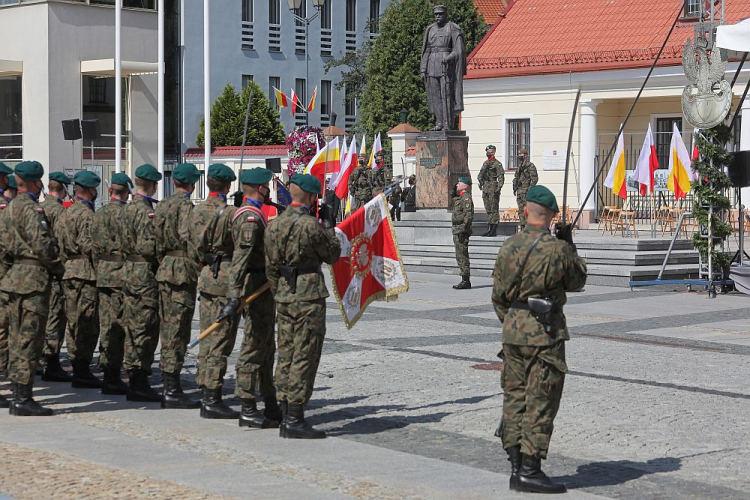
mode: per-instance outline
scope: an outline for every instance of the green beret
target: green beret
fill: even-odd
[[[101,183],[101,179],[96,173],[88,171],[80,171],[75,174],[73,181],[74,183],[81,186],[93,188],[98,187]]]
[[[485,149],[486,151],[492,149],[492,150],[496,150],[497,149],[495,145],[489,144],[491,145],[487,145]]]
[[[382,150],[378,150],[374,155],[374,157],[384,157],[384,151]]]
[[[43,177],[44,173],[44,169],[40,163],[36,161],[24,161],[17,165],[15,170],[15,174],[25,181],[35,181],[39,180]]]
[[[309,174],[296,174],[291,178],[290,182],[297,185],[304,191],[308,193],[315,194],[319,194],[323,188],[319,179]]]
[[[184,184],[196,184],[200,179],[201,173],[194,164],[188,163],[182,163],[175,167],[172,172],[172,179],[176,180]]]
[[[472,180],[470,176],[461,176],[458,178],[458,182],[462,182],[468,185],[472,185]]]
[[[8,184],[7,188],[16,190],[18,189],[16,180],[14,176],[9,176],[8,179],[7,186]]]
[[[8,175],[13,174],[13,170],[4,163],[2,162],[0,162],[0,174],[4,174]]]
[[[71,180],[65,173],[57,171],[58,172],[51,172],[49,175],[49,180],[54,181],[56,181],[62,184],[67,185],[71,184]]]
[[[135,177],[148,181],[158,182],[158,181],[162,180],[162,175],[153,165],[147,164],[143,164],[136,169],[135,173]]]
[[[559,213],[559,208],[555,196],[547,187],[540,185],[535,185],[530,188],[527,193],[527,202],[538,204],[550,210],[555,213]]]
[[[237,177],[232,169],[226,165],[221,163],[211,164],[208,170],[208,177],[211,177],[223,182],[227,183],[235,181]]]
[[[259,185],[266,184],[273,178],[273,174],[269,169],[258,167],[253,169],[245,170],[240,174],[240,181],[242,184]]]
[[[115,184],[128,187],[133,187],[133,183],[130,177],[124,173],[115,173],[112,177],[111,184]]]

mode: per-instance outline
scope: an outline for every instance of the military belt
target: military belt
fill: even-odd
[[[525,301],[515,301],[511,303],[510,308],[526,310],[531,311],[529,304]],[[555,303],[551,312],[557,314],[563,314],[563,308]]]
[[[248,274],[261,274],[265,275],[266,271],[265,268],[255,268],[257,269],[252,269],[248,270]]]
[[[164,254],[167,256],[176,257],[183,257],[183,258],[187,256],[185,251],[183,250],[174,250],[170,251],[168,251]]]
[[[14,263],[28,265],[38,267],[44,267],[44,265],[39,261],[35,259],[20,259],[15,261],[14,262]]]
[[[108,255],[103,255],[98,258],[103,261],[114,262],[120,262],[118,263],[124,262],[124,260],[123,256],[116,254],[106,254]]]
[[[69,255],[66,257],[68,261],[69,260],[88,260],[88,257],[84,255],[78,254],[72,254],[74,255]]]
[[[128,255],[127,258],[128,261],[132,262],[153,264],[156,261],[153,259],[149,259],[139,255]]]

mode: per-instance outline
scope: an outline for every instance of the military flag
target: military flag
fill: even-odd
[[[304,171],[305,174],[313,175],[321,181],[321,185],[325,186],[325,174],[338,172],[340,168],[340,157],[339,138],[335,137],[322,148],[318,152],[308,164]]]
[[[369,158],[368,165],[369,166],[374,168],[376,165],[374,161],[374,156],[378,151],[382,150],[382,146],[381,142],[380,133],[378,133],[374,141],[370,154]]]
[[[353,137],[346,156],[341,165],[341,169],[337,177],[335,185],[332,179],[331,189],[335,189],[336,196],[340,199],[343,199],[349,192],[349,180],[352,172],[357,166],[356,137]]]
[[[316,86],[309,101],[307,108],[308,113],[309,112],[313,111],[315,105],[317,90],[317,86]]]
[[[624,141],[623,134],[620,133],[615,153],[613,157],[611,166],[604,184],[605,186],[610,188],[617,195],[623,199],[627,199],[626,173],[625,162]]]
[[[656,149],[650,124],[649,125],[634,173],[634,178],[640,185],[640,194],[643,195],[654,192],[654,173],[659,167]]]
[[[287,96],[281,91],[275,87],[273,87],[275,94],[278,106],[281,108],[285,108],[289,106],[289,104]]]
[[[274,179],[276,189],[276,193],[277,203],[284,206],[288,206],[291,202],[291,195],[289,191],[283,183],[277,178]]]
[[[684,144],[679,130],[676,123],[673,126],[673,133],[670,145],[670,151],[667,189],[675,194],[675,199],[678,200],[686,197],[691,188],[691,183],[696,177],[691,165],[691,161],[690,156]]]
[[[347,328],[351,329],[372,301],[395,296],[408,291],[409,285],[405,269],[401,259],[385,196],[380,194],[352,214],[335,228],[342,249],[341,256],[337,262],[330,266],[334,293]]]

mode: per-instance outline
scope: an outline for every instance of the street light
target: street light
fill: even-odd
[[[293,16],[295,21],[304,24],[305,28],[305,53],[306,67],[305,90],[305,99],[307,99],[309,95],[309,26],[320,14],[320,12],[324,5],[326,0],[312,0],[312,3],[316,10],[316,13],[310,17],[304,18],[294,13],[301,8],[303,0],[287,0],[289,9]],[[309,125],[309,111],[305,114],[306,124]]]

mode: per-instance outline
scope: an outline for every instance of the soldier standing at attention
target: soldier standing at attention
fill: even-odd
[[[304,407],[310,400],[324,340],[326,315],[326,299],[329,295],[321,268],[323,262],[333,264],[340,258],[341,246],[333,228],[325,229],[310,213],[310,209],[315,203],[322,186],[319,180],[308,174],[297,174],[291,178],[290,189],[293,203],[269,225],[265,235],[266,273],[277,307],[278,341],[278,361],[276,371],[276,380],[278,397],[281,403],[283,418],[279,435],[284,438],[297,438],[320,439],[326,436],[325,432],[313,428],[304,420]]]
[[[499,432],[512,467],[510,490],[543,493],[561,493],[566,491],[565,485],[553,483],[541,470],[541,460],[546,459],[555,417],[559,408],[567,366],[565,359],[565,341],[569,339],[563,307],[566,302],[566,292],[582,290],[587,277],[586,262],[577,255],[570,226],[557,227],[556,238],[549,234],[550,221],[559,210],[554,195],[542,185],[530,188],[525,213],[528,224],[524,230],[508,239],[500,249],[495,266],[492,299],[497,316],[503,324],[503,349],[500,356],[504,359],[501,376],[504,393],[503,419]]]
[[[392,221],[401,221],[401,204],[403,200],[403,191],[399,182],[394,186],[389,196],[389,200],[391,207],[390,212]],[[391,178],[391,183],[396,183],[397,179],[394,177]]]
[[[34,376],[43,348],[48,309],[51,277],[61,278],[65,270],[59,258],[56,245],[42,208],[37,201],[41,192],[44,170],[40,163],[33,161],[25,161],[16,166],[15,175],[19,188],[19,195],[14,202],[7,207],[7,246],[9,255],[14,263],[0,283],[0,290],[9,294],[10,326],[10,343],[9,373],[14,399],[10,405],[10,414],[20,416],[46,416],[52,414],[52,410],[41,406],[32,397]]]
[[[104,374],[101,393],[111,395],[126,395],[128,387],[121,379],[121,372],[124,354],[125,333],[123,325],[122,290],[124,268],[122,222],[125,207],[128,201],[133,184],[131,179],[124,173],[117,173],[112,176],[111,185],[109,189],[110,202],[94,214],[91,229],[94,251],[94,257],[97,262],[97,286],[99,297],[100,340],[99,365]]]
[[[452,231],[457,262],[462,279],[460,283],[452,287],[458,290],[471,288],[470,275],[469,240],[472,233],[472,226],[474,214],[474,207],[470,189],[472,182],[470,177],[462,175],[459,179],[452,197],[453,212],[452,217]]]
[[[230,224],[236,207],[227,205],[227,195],[236,176],[231,168],[223,164],[212,164],[208,170],[207,185],[209,192],[208,198],[193,209],[191,220],[192,236],[201,260],[205,265],[201,271],[198,283],[198,289],[200,293],[200,320],[201,330],[207,329],[220,314],[227,301],[230,265],[233,259],[234,247]],[[227,359],[234,347],[239,320],[236,316],[233,321],[228,321],[199,343],[198,366],[196,381],[202,391],[200,417],[210,419],[238,419],[239,413],[225,404],[222,397],[222,387],[227,368]]]
[[[235,395],[243,402],[239,422],[240,427],[267,428],[278,428],[283,417],[277,402],[273,376],[273,369],[275,354],[274,324],[275,320],[275,307],[272,293],[269,289],[245,307],[245,324],[243,340],[236,366],[237,371]],[[267,282],[265,266],[264,233],[268,223],[262,211],[262,206],[271,191],[268,185],[274,174],[265,168],[256,168],[242,172],[240,176],[244,198],[243,206],[234,213],[231,226],[235,250],[229,272],[229,301],[216,321],[234,316],[243,298],[249,296]],[[265,406],[264,413],[257,409],[255,389],[258,384]]]
[[[535,165],[529,161],[528,151],[525,149],[519,149],[518,165],[513,182],[513,191],[517,198],[517,202],[519,214],[520,228],[524,229],[526,222],[524,211],[527,201],[527,194],[530,188],[538,183],[538,175]]]
[[[383,151],[379,150],[374,156],[375,165],[370,170],[372,190],[373,190],[373,197],[376,196],[384,191],[387,185],[387,180],[391,179],[392,175],[390,175],[384,161],[385,156]]]
[[[46,328],[45,345],[44,350],[45,368],[41,378],[46,381],[63,382],[72,382],[72,377],[60,366],[60,350],[64,341],[66,326],[66,318],[64,306],[64,293],[60,282],[53,280],[51,284],[49,311]],[[50,231],[55,237],[60,251],[60,245],[57,224],[60,217],[64,213],[63,201],[67,194],[67,186],[71,184],[71,179],[62,172],[53,172],[49,174],[48,193],[41,204],[50,225]]]
[[[155,276],[158,264],[153,222],[156,201],[153,197],[157,189],[157,183],[162,179],[162,175],[153,165],[145,164],[138,167],[135,172],[136,191],[131,202],[122,209],[122,250],[127,259],[123,269],[123,324],[125,331],[124,365],[129,374],[129,386],[127,396],[128,401],[160,402],[162,398],[151,386],[148,378],[152,371],[154,355],[159,338],[159,291]]]
[[[482,192],[482,197],[484,205],[488,218],[488,230],[481,236],[488,237],[494,237],[497,233],[497,228],[499,221],[499,201],[500,193],[504,183],[504,172],[502,163],[495,158],[496,148],[494,145],[487,145],[486,150],[487,160],[483,163],[478,176],[479,187]]]
[[[193,164],[184,163],[175,167],[172,173],[175,193],[158,204],[154,212],[153,224],[158,256],[160,264],[155,277],[159,287],[159,325],[161,349],[160,362],[164,384],[161,408],[180,409],[197,409],[200,405],[199,401],[190,400],[181,387],[180,375],[190,337],[196,297],[198,255],[190,235],[190,223],[193,206],[190,197],[202,174]]]
[[[17,191],[17,187],[13,175],[13,170],[8,167],[4,163],[0,162],[0,195],[0,225],[6,229],[8,226],[7,213],[8,205],[15,196]],[[7,293],[0,290],[0,373],[6,373],[8,366],[8,358],[9,354],[8,349],[10,312],[9,311],[9,298]],[[10,268],[12,264],[12,260],[8,253],[7,242],[0,238],[0,281]],[[10,403],[4,396],[0,395],[0,408],[8,408]]]
[[[98,195],[97,189],[101,183],[99,176],[89,171],[79,171],[74,177],[75,201],[59,218],[57,231],[60,253],[65,265],[65,273],[63,279],[63,288],[65,295],[65,311],[67,319],[67,350],[73,366],[73,375],[72,386],[78,388],[101,388],[101,381],[92,373],[90,368],[98,338],[98,297],[91,231],[91,226],[95,209],[94,203]]]
[[[363,206],[373,198],[373,188],[371,180],[371,170],[365,163],[365,159],[361,157],[358,161],[359,165],[352,173],[349,179],[350,193],[355,197],[355,203],[352,208],[352,212]]]

